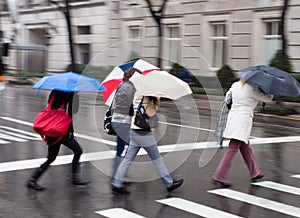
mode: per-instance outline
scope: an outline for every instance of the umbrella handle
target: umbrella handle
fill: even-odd
[[[263,113],[265,113],[265,110],[266,102],[264,102],[262,103]]]

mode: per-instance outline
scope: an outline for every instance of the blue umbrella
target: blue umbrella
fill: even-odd
[[[290,74],[284,71],[278,69],[274,67],[264,66],[263,64],[258,66],[253,66],[245,68],[237,72],[244,81],[249,84],[259,89],[265,93],[274,95],[283,96],[300,96],[300,85],[298,81]]]
[[[37,88],[38,89],[37,93],[39,93],[40,89],[59,90],[59,91],[70,92],[94,92],[103,91],[106,89],[102,86],[100,81],[94,78],[82,75],[77,73],[71,72],[64,72],[66,73],[62,73],[43,77],[37,82],[33,85],[33,88]]]

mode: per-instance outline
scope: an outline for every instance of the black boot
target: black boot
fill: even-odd
[[[83,180],[80,175],[80,165],[79,163],[75,165],[73,165],[72,174],[72,184],[75,185],[85,185],[91,182],[88,180]]]
[[[90,182],[89,180],[85,180],[81,179],[79,175],[78,174],[74,174],[72,177],[72,184],[75,185],[85,185],[90,183]]]
[[[42,168],[38,168],[28,180],[26,184],[26,187],[29,188],[36,190],[41,191],[45,189],[45,187],[40,186],[37,182],[38,178],[41,176],[44,171]]]

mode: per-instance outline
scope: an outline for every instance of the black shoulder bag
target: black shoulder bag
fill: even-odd
[[[151,131],[151,128],[155,128],[159,126],[158,119],[157,115],[156,114],[153,116],[149,117],[146,112],[146,110],[142,104],[143,102],[144,97],[143,97],[137,108],[136,114],[134,122],[135,125],[146,131]]]

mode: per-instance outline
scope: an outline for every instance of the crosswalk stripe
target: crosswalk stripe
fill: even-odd
[[[110,145],[116,146],[116,142],[111,141],[98,138],[94,137],[81,134],[77,133],[74,134],[74,135],[79,138],[81,138],[93,141],[102,143]]]
[[[6,126],[0,126],[1,129],[5,129],[11,131],[21,133],[21,134],[30,136],[36,138],[40,139],[40,135],[38,134],[26,131],[15,128],[10,127]]]
[[[21,160],[17,161],[7,162],[0,163],[0,173],[2,172],[6,172],[18,170],[30,169],[38,167],[47,159],[45,158],[37,158],[35,159]],[[85,153],[83,154],[81,160],[80,158],[80,162],[84,162],[98,160],[103,160],[111,158],[114,158],[115,154],[115,151],[111,150],[112,151],[95,152]],[[62,155],[57,157],[55,161],[51,164],[53,166],[58,165],[62,165],[71,163],[74,155]]]
[[[295,187],[278,183],[277,183],[270,181],[264,181],[260,182],[252,183],[254,185],[263,187],[275,190],[292,194],[299,195],[300,195],[300,188]]]
[[[3,139],[15,141],[20,142],[24,142],[29,141],[24,139],[23,139],[9,135],[1,133],[0,134],[0,138]]]
[[[291,177],[295,178],[300,179],[300,175],[292,175]]]
[[[95,213],[96,213],[103,216],[110,218],[121,218],[119,217],[126,218],[147,218],[143,216],[142,216],[127,210],[120,208],[111,208],[113,209],[109,209],[100,211],[95,211]]]
[[[9,144],[10,142],[3,140],[0,139],[0,144]]]
[[[264,208],[268,209],[285,214],[296,217],[300,217],[300,208],[299,208],[281,203],[252,195],[243,193],[236,191],[228,189],[214,189],[216,190],[211,190],[207,192],[211,193],[229,198],[240,201],[258,206]]]
[[[157,202],[176,208],[190,213],[204,217],[213,218],[217,217],[228,218],[236,218],[241,217],[232,214],[203,205],[194,202],[179,198],[174,197],[160,200],[156,200]]]
[[[32,137],[23,135],[21,134],[10,132],[5,130],[1,130],[0,128],[0,132],[10,135],[25,139],[30,140],[37,140],[37,138]]]
[[[19,120],[14,118],[8,117],[1,117],[2,119],[14,122],[22,124],[29,126],[32,126],[32,123],[25,121]]]

